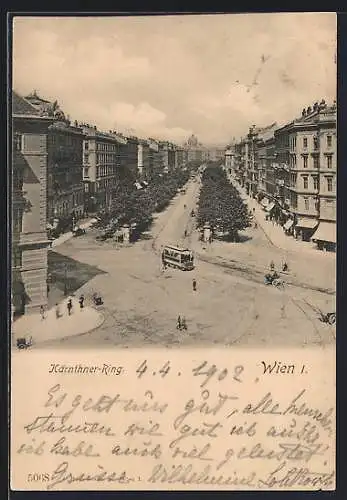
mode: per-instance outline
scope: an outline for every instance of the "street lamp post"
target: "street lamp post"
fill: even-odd
[[[67,296],[68,292],[67,279],[67,263],[65,263],[64,266],[64,296]]]

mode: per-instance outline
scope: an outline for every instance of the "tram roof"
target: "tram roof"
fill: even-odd
[[[167,249],[183,252],[191,252],[191,250],[187,248],[183,248],[171,245],[165,245],[164,249],[165,248],[169,248]]]

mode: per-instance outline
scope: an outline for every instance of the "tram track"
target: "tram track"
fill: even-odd
[[[263,283],[264,277],[264,270],[248,265],[236,260],[224,261],[219,257],[208,256],[199,252],[194,252],[200,260],[209,264],[217,266],[227,270],[239,272],[240,277],[258,283]],[[333,296],[335,295],[335,290],[311,285],[292,279],[286,277],[285,282],[288,285],[303,289],[322,293]]]

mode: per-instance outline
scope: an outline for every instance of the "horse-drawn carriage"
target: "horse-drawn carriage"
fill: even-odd
[[[276,287],[277,288],[284,288],[285,283],[284,281],[276,271],[272,271],[272,272],[265,274],[264,279],[264,284],[267,285],[271,285]]]
[[[87,231],[83,228],[79,227],[74,227],[73,232],[73,237],[76,237],[84,235],[86,232]]]
[[[26,349],[32,346],[33,345],[33,341],[31,336],[28,340],[24,337],[22,338],[17,338],[16,342],[17,348],[21,350]]]
[[[318,318],[321,322],[326,323],[330,325],[334,325],[336,322],[336,312],[326,312],[322,311],[319,307],[313,305],[306,300],[305,299],[305,303],[318,315]]]

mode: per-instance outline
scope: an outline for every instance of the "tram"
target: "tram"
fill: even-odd
[[[164,247],[162,254],[162,260],[163,264],[172,267],[180,269],[185,271],[194,269],[194,255],[192,250],[186,249],[174,246],[168,245]]]

